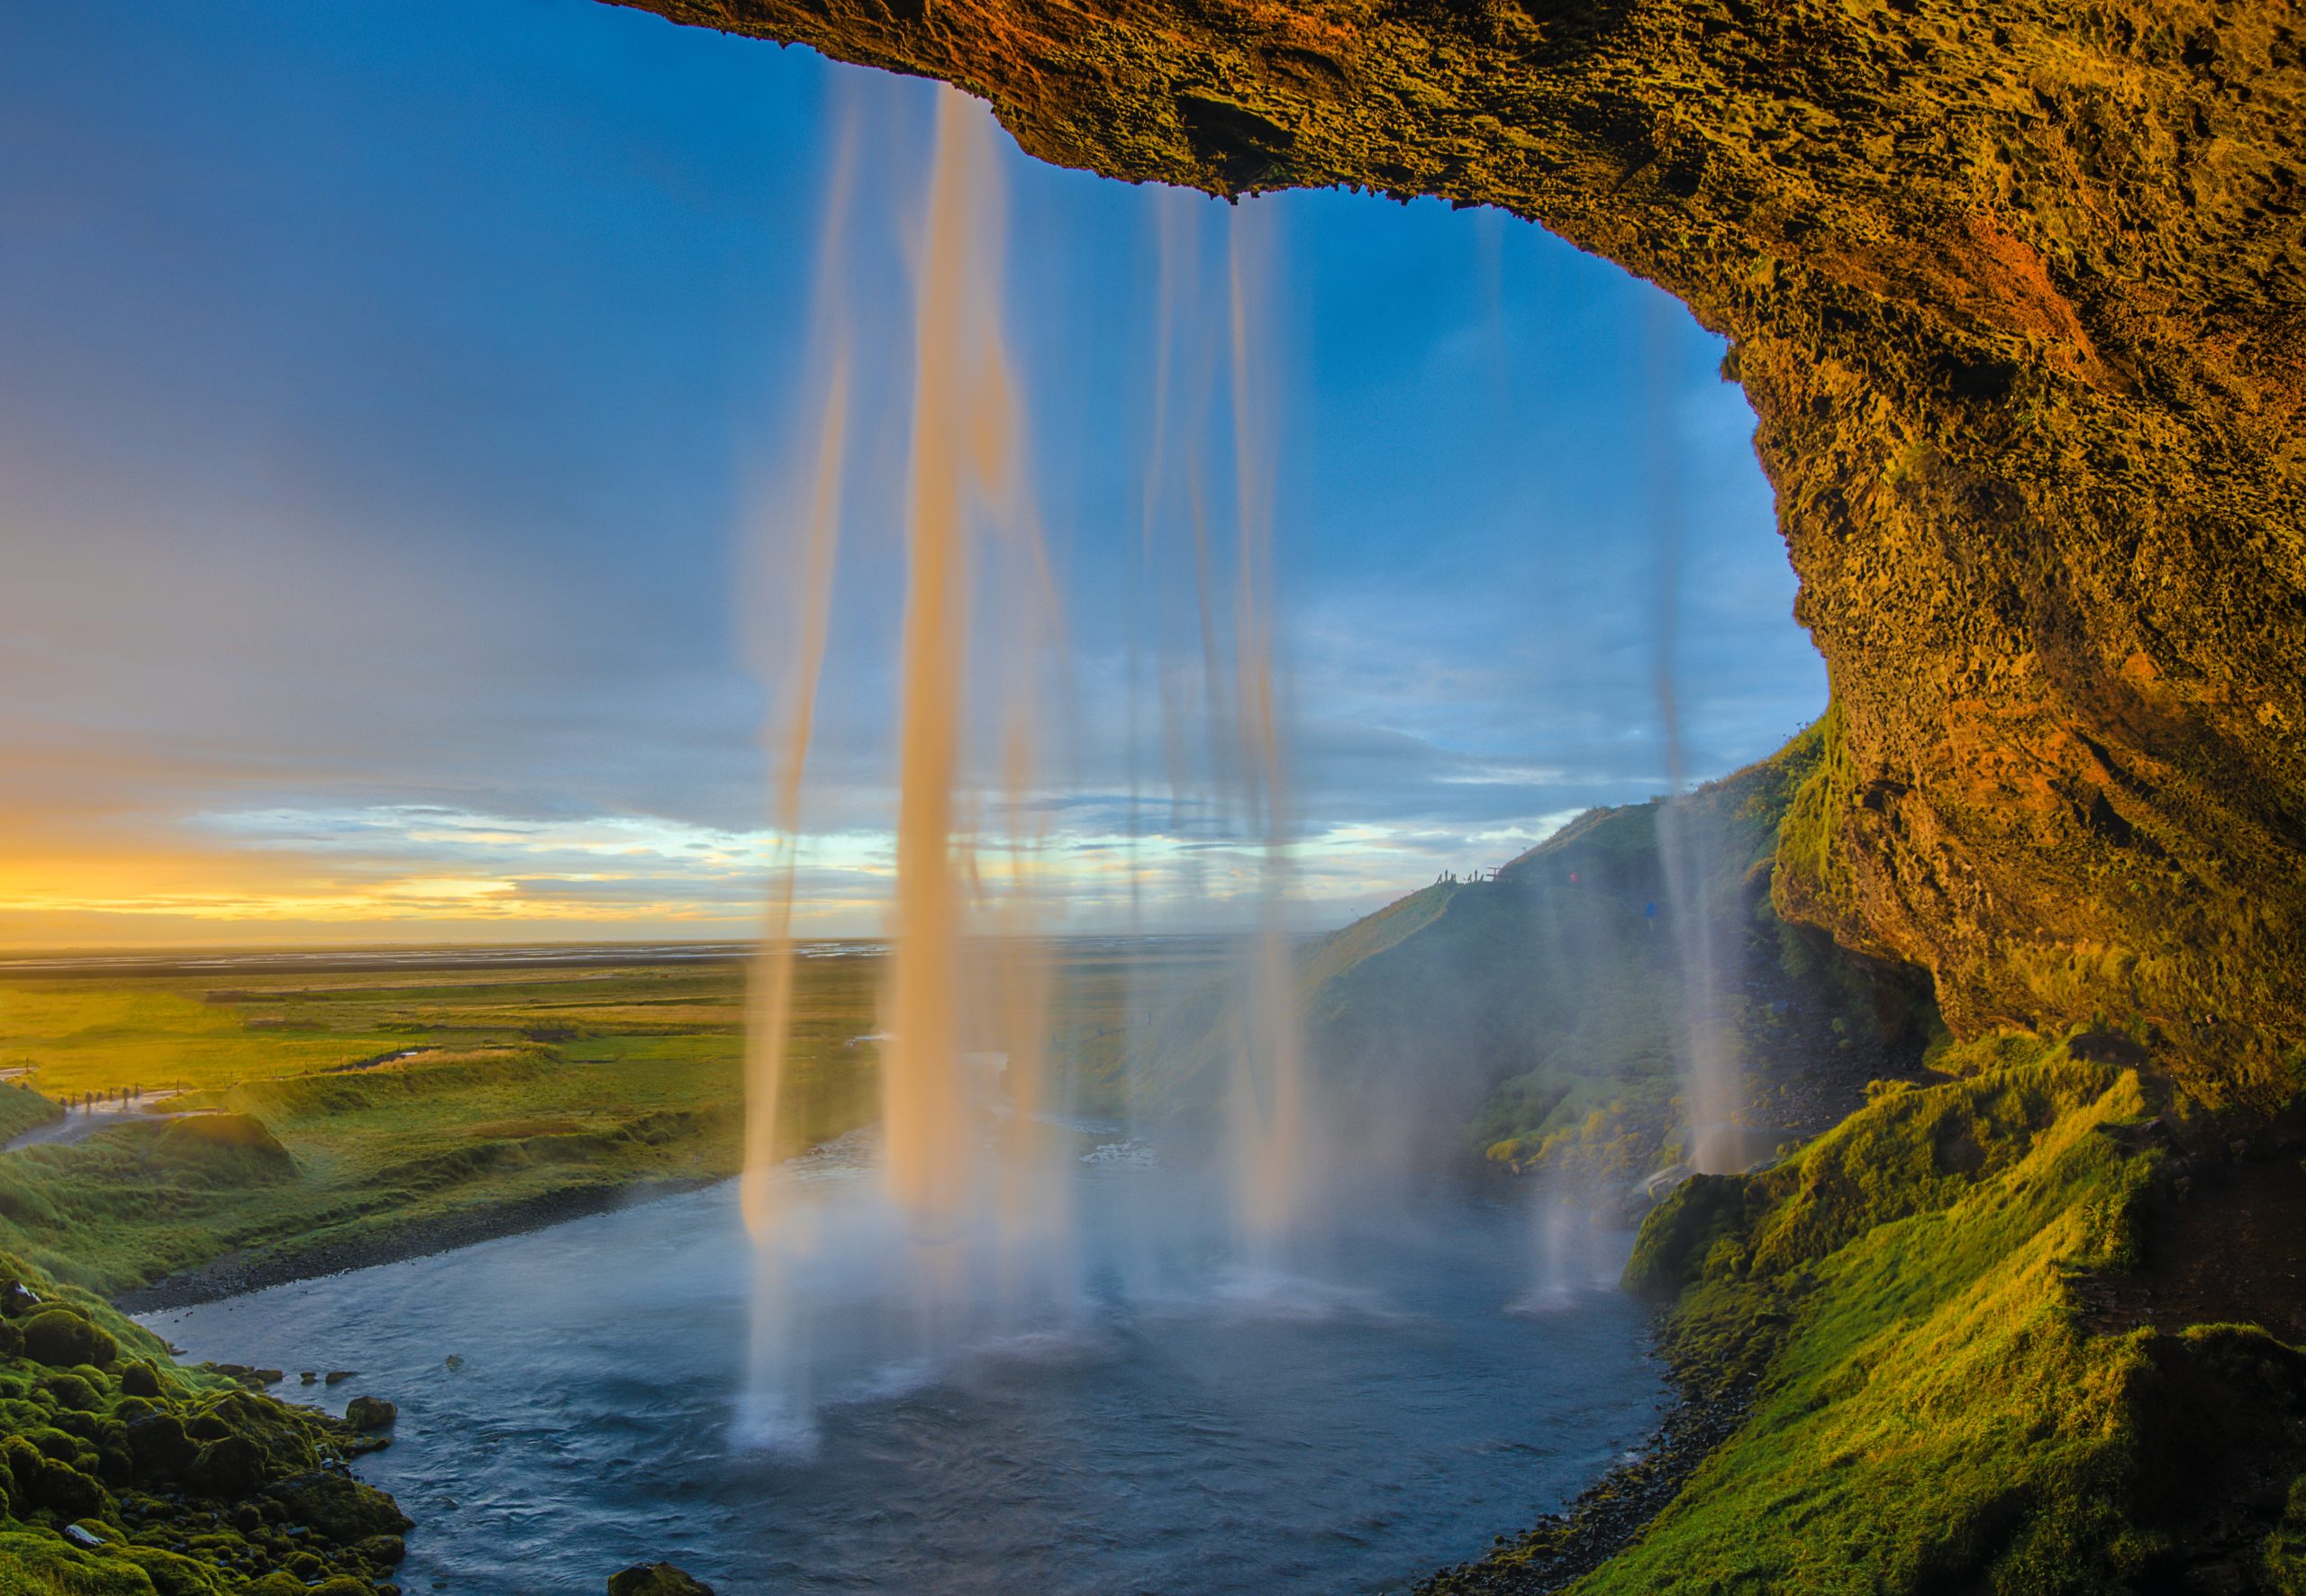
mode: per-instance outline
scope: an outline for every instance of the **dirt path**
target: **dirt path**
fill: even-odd
[[[0,1145],[0,1154],[36,1146],[68,1146],[80,1141],[100,1130],[123,1125],[157,1122],[184,1117],[182,1113],[156,1110],[150,1105],[177,1095],[174,1092],[149,1093],[132,1104],[105,1103],[68,1111],[63,1118],[23,1132]]]

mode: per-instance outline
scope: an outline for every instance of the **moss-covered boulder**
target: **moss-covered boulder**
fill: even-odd
[[[201,1445],[186,1434],[183,1422],[172,1412],[154,1412],[136,1419],[125,1426],[125,1438],[138,1481],[160,1483],[178,1478],[191,1465]]]
[[[280,1505],[290,1522],[304,1525],[328,1539],[350,1546],[384,1537],[396,1537],[413,1526],[390,1496],[334,1470],[316,1470],[268,1485],[264,1496]],[[368,1555],[377,1555],[384,1548],[371,1546]]]
[[[68,1304],[50,1303],[21,1320],[24,1354],[38,1362],[59,1368],[81,1365],[103,1367],[113,1364],[118,1356],[118,1343],[109,1332],[91,1322],[84,1311]]]
[[[370,1395],[362,1395],[352,1398],[347,1407],[345,1419],[354,1429],[366,1433],[378,1432],[391,1428],[396,1422],[397,1411],[396,1405],[386,1400]]]
[[[258,1443],[244,1436],[231,1434],[200,1445],[185,1474],[186,1482],[195,1492],[214,1498],[239,1498],[260,1488],[268,1471],[267,1455]]]

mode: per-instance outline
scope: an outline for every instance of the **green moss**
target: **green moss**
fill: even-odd
[[[2101,1132],[2147,1114],[2145,1090],[2133,1072],[2071,1058],[2056,1042],[2035,1038],[2023,1062],[1879,1099],[1785,1165],[1750,1175],[1691,1183],[1649,1218],[1628,1283],[1653,1292],[1681,1287],[1668,1347],[1683,1369],[1754,1384],[1752,1416],[1637,1544],[1575,1587],[1582,1592],[1977,1590],[2090,1592],[2146,1588],[2167,1549],[2156,1507],[2180,1489],[2165,1477],[2174,1460],[2215,1454],[2200,1424],[2243,1436],[2268,1380],[2291,1401],[2306,1384],[2298,1356],[2254,1330],[2094,1336],[2082,1321],[2071,1286],[2081,1276],[2131,1265],[2156,1155]],[[2015,1051],[2003,1038],[1979,1052]]]
[[[315,1581],[371,1580],[387,1575],[402,1552],[396,1534],[408,1524],[387,1496],[319,1465],[370,1446],[341,1421],[245,1389],[222,1372],[176,1368],[155,1339],[98,1300],[76,1297],[23,1260],[0,1254],[0,1278],[18,1283],[45,1300],[22,1311],[21,1324],[69,1327],[40,1336],[101,1337],[106,1346],[125,1345],[134,1359],[110,1371],[86,1364],[54,1369],[22,1355],[0,1360],[0,1596],[24,1591],[158,1591],[162,1596],[222,1596],[257,1577],[287,1577],[300,1592]],[[70,1546],[59,1533],[73,1524],[109,1543],[94,1550]],[[272,1525],[291,1521],[304,1527],[301,1540],[282,1537]]]
[[[1846,919],[1848,877],[1840,846],[1841,826],[1857,799],[1857,780],[1846,748],[1842,705],[1830,702],[1826,715],[1804,736],[1810,746],[1802,750],[1803,775],[1784,811],[1778,835],[1777,866],[1772,893],[1781,916],[1790,920],[1808,920],[1831,926]]]

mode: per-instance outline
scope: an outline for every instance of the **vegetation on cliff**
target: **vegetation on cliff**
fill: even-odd
[[[1892,1089],[1789,1160],[1745,1175],[1693,1178],[1648,1219],[1627,1283],[1675,1301],[1666,1344],[1678,1372],[1701,1395],[1734,1392],[1751,1405],[1746,1420],[1637,1541],[1573,1587],[1582,1592],[1986,1590],[2030,1592],[2290,1589],[2299,1574],[2286,1496],[2306,1454],[2306,1355],[2258,1325],[2108,1315],[2107,1291],[2147,1265],[2156,1208],[2212,1200],[2193,1190],[2211,1165],[2268,1150],[2225,1146],[2229,1126],[2137,1068],[2094,1060],[2103,1048],[2086,1034],[2065,1043],[2011,1034],[1947,1051],[1938,1061],[1954,1080]],[[1477,1564],[1438,1576],[1434,1591],[1525,1591],[1560,1533],[1549,1525]]]

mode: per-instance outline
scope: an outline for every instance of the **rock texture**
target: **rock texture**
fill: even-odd
[[[2102,1021],[2127,1029],[2218,1097],[2270,1100],[2306,1065],[2306,14],[2288,0],[643,0],[672,20],[809,44],[836,58],[948,79],[988,100],[1027,151],[1058,163],[1227,193],[1339,184],[1506,207],[1664,286],[1733,344],[1724,373],[1745,385],[1802,591],[1797,612],[1826,656],[1834,689],[1833,758],[1806,797],[1778,875],[1780,904],[1864,950],[1927,966],[1956,1030]]]

